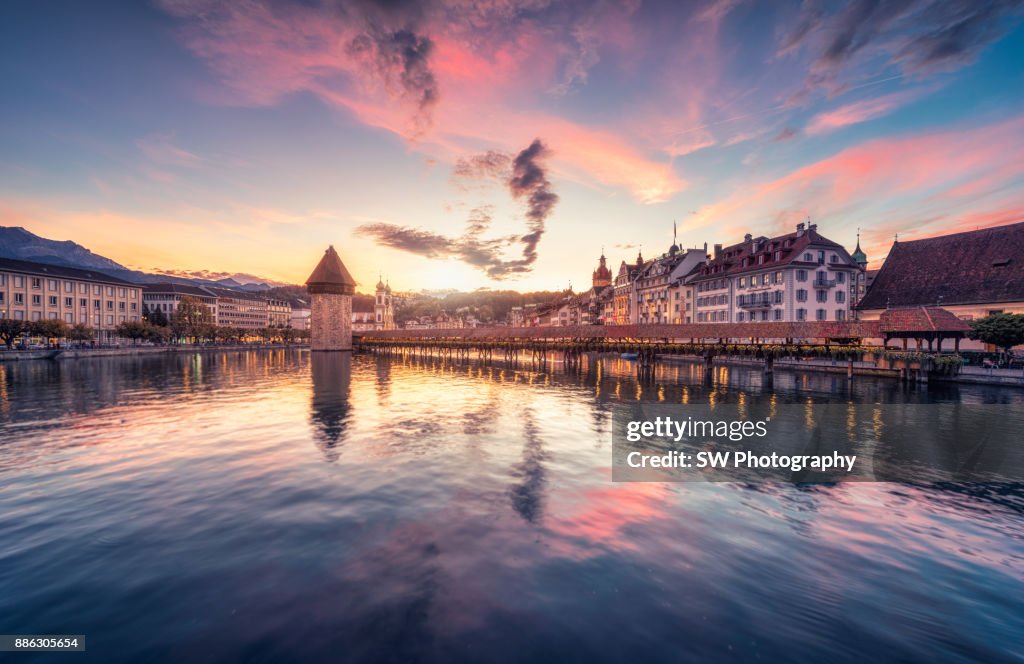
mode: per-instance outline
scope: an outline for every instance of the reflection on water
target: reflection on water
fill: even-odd
[[[835,404],[849,410],[875,403],[1024,403],[1021,392],[978,386],[919,386],[838,375],[779,373],[768,390],[757,371],[718,366],[709,386],[696,365],[665,365],[639,382],[630,363],[608,357],[567,373],[558,366],[491,366],[290,351],[263,351],[0,365],[0,633],[87,633],[89,649],[81,661],[241,661],[635,659],[708,660],[1013,660],[1024,625],[1021,541],[1024,536],[1024,493],[1020,485],[946,484],[783,485],[611,483],[611,409],[618,402],[767,405],[781,416],[795,411],[784,404]],[[884,431],[884,415],[872,416],[868,425]]]
[[[311,354],[310,360],[312,380],[312,408],[311,419],[317,430],[317,439],[326,459],[333,462],[338,458],[335,448],[342,443],[350,410],[349,401],[349,393],[351,378],[352,353],[327,352]]]

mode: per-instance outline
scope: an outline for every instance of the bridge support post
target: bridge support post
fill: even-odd
[[[710,386],[713,382],[713,361],[714,357],[712,353],[707,352],[704,354],[703,371],[703,383]]]

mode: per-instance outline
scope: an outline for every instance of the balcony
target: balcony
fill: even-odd
[[[759,295],[757,296],[740,296],[737,301],[738,306],[745,309],[766,309],[771,307],[773,303],[773,299],[767,295],[763,296]]]
[[[816,278],[813,282],[813,287],[817,289],[825,289],[834,287],[838,282],[834,279],[828,279]]]

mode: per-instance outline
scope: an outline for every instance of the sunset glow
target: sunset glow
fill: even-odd
[[[29,3],[10,8],[0,31],[4,85],[0,132],[0,226],[21,226],[51,240],[73,240],[134,269],[241,272],[298,284],[327,244],[335,244],[364,292],[383,273],[397,289],[446,288],[552,289],[585,283],[603,246],[612,267],[635,253],[658,254],[670,245],[674,220],[683,246],[737,242],[745,232],[773,234],[811,217],[826,236],[853,248],[858,228],[872,267],[880,265],[894,237],[924,237],[1021,220],[1024,209],[1024,29],[1015,3],[946,3],[918,0],[891,9],[859,2],[818,8],[816,3],[558,2],[292,3],[167,0],[154,3],[63,4],[56,22],[51,8]],[[517,155],[526,173],[547,182],[533,188],[511,186]]]

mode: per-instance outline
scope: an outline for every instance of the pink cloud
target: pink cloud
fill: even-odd
[[[597,62],[597,52],[605,42],[619,49],[631,45],[630,29],[622,26],[635,9],[634,3],[598,3],[593,11],[558,28],[518,17],[515,9],[502,3],[479,3],[471,7],[424,8],[418,25],[386,33],[388,40],[404,30],[415,34],[430,55],[429,66],[411,71],[416,77],[411,86],[409,65],[374,52],[354,58],[351,45],[364,43],[381,29],[350,12],[332,15],[304,7],[273,8],[261,2],[221,5],[165,0],[164,7],[187,20],[182,34],[188,47],[207,62],[224,84],[217,97],[222,103],[268,105],[296,92],[311,92],[332,106],[346,109],[364,123],[440,149],[451,160],[490,144],[509,149],[539,135],[553,146],[556,170],[591,184],[627,188],[640,202],[661,202],[684,188],[685,182],[674,174],[670,163],[652,157],[611,130],[572,121],[537,110],[537,102],[559,85],[563,91],[586,79],[587,70]],[[513,109],[508,99],[522,98],[523,104]],[[432,104],[421,103],[428,94]]]
[[[962,226],[979,213],[999,216],[1024,204],[1024,195],[1016,188],[1000,199],[997,193],[1021,178],[1024,147],[1024,116],[993,125],[869,141],[765,182],[741,184],[732,195],[698,210],[688,223],[689,230],[714,226],[717,233],[739,236],[747,229],[778,233],[809,216],[821,223],[823,232],[838,225],[851,229],[857,226],[874,227],[879,235],[888,237],[904,228],[926,229],[932,235]]]
[[[869,121],[889,114],[898,108],[922,96],[922,91],[905,91],[851,103],[816,115],[809,122],[805,132],[810,135],[822,134],[853,125]]]

